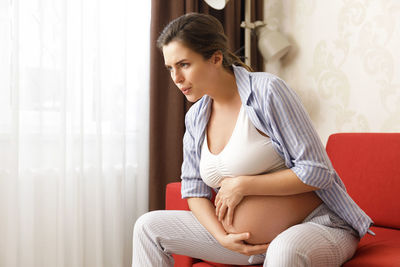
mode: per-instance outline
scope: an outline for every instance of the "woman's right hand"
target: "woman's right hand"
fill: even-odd
[[[268,244],[257,245],[247,244],[244,242],[250,238],[250,233],[228,234],[221,223],[215,214],[215,208],[213,204],[209,199],[205,198],[197,198],[193,197],[188,199],[188,204],[190,209],[199,221],[217,240],[221,245],[228,249],[248,256],[253,255],[264,253],[268,248]]]
[[[245,239],[246,240],[250,238],[250,234],[248,233],[242,233],[238,234],[227,234],[223,236],[218,240],[221,245],[228,249],[248,256],[260,254],[266,252],[267,248],[268,248],[269,244],[264,244],[254,245],[245,243]]]

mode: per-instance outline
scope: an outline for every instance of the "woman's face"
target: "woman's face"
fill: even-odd
[[[207,60],[200,54],[195,52],[178,41],[173,41],[163,47],[163,52],[165,65],[170,72],[171,78],[179,89],[186,97],[189,102],[194,102],[201,98],[207,91],[212,83],[215,66],[212,62],[213,57]]]

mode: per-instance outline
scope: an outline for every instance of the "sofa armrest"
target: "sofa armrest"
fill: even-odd
[[[167,184],[166,191],[166,209],[169,210],[189,210],[188,204],[186,199],[182,199],[181,194],[181,183],[179,182],[175,182]]]

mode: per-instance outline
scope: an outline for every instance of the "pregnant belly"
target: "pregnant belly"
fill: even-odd
[[[293,225],[301,223],[312,211],[322,203],[319,197],[313,192],[287,196],[246,196],[235,209],[234,214],[233,223],[229,226],[224,219],[222,225],[228,233],[237,233],[250,232],[250,239],[245,242],[252,244],[263,244],[271,242],[277,235]]]

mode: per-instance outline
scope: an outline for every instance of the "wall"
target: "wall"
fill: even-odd
[[[315,125],[324,144],[331,133],[338,132],[400,132],[400,0],[338,0],[334,1],[324,0],[265,0],[265,20],[272,27],[277,26],[289,39],[293,46],[289,54],[279,62],[270,62],[265,65],[265,70],[276,74],[285,80],[299,94]]]

